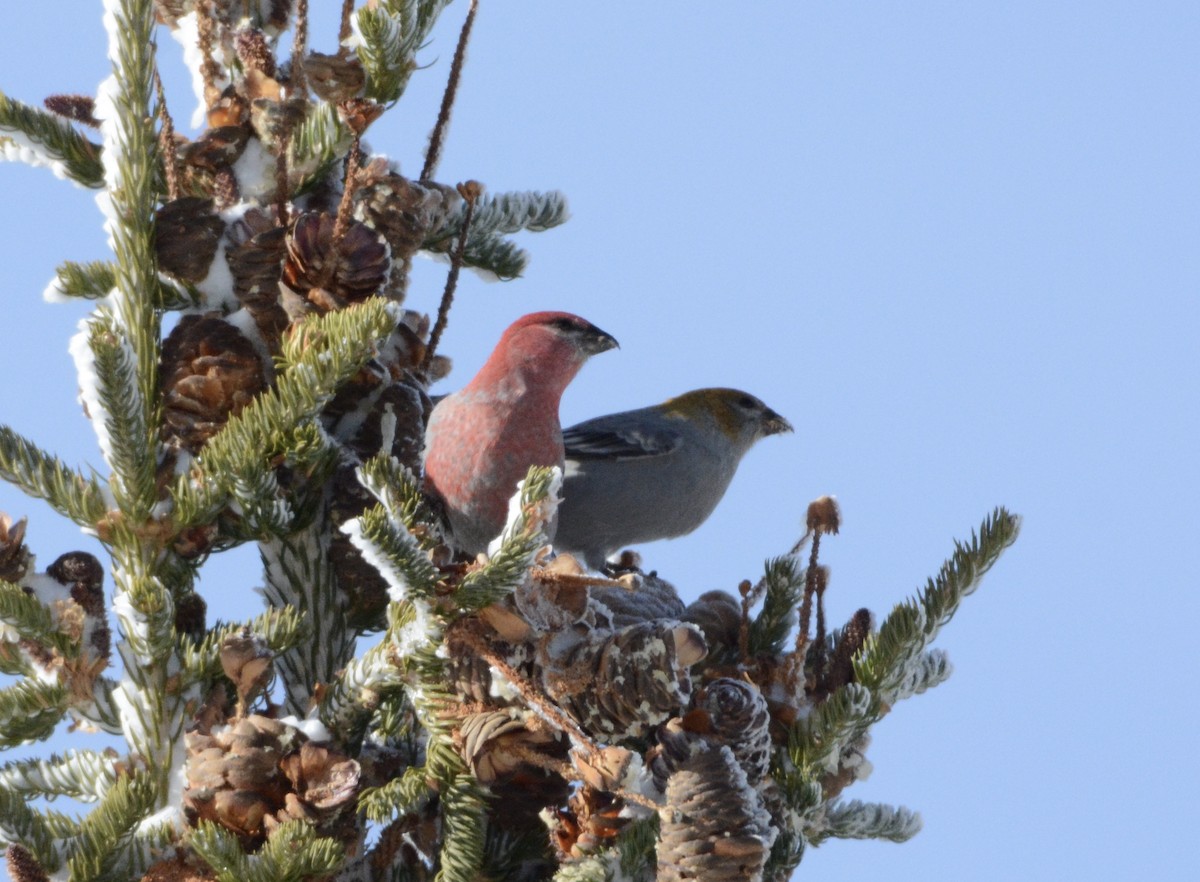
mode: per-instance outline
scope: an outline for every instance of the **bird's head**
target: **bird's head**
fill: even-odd
[[[581,317],[567,312],[547,311],[524,315],[506,329],[488,362],[471,384],[489,386],[505,378],[518,379],[522,387],[537,387],[548,394],[560,394],[589,357],[618,346],[616,339]]]
[[[756,397],[740,390],[725,388],[706,388],[690,391],[667,401],[663,406],[668,411],[690,420],[709,419],[721,433],[745,449],[762,437],[793,431],[792,425],[782,416]]]
[[[616,339],[583,318],[567,312],[545,311],[526,315],[516,320],[504,333],[496,350],[507,352],[513,362],[535,362],[549,368],[570,365],[575,371],[590,356],[618,347]]]

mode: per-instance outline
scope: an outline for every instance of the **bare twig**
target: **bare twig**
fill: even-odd
[[[179,195],[179,179],[174,140],[174,125],[167,106],[163,85],[156,66],[153,73],[160,121],[159,146],[167,188],[168,199],[175,200]]]
[[[306,84],[303,63],[303,59],[307,49],[308,17],[308,0],[298,0],[296,8],[296,19],[294,32],[290,70],[291,87],[289,91],[291,97],[302,97],[306,91]]]
[[[349,226],[353,209],[353,198],[357,185],[358,173],[362,157],[359,134],[355,134],[350,150],[347,156],[343,192],[338,208],[333,233],[333,239],[335,243],[341,240]]]
[[[341,15],[338,41],[339,45],[337,53],[338,57],[345,58],[349,53],[349,48],[345,45],[352,33],[351,24],[351,16],[353,12],[355,0],[343,0]]]
[[[423,169],[420,178],[421,182],[431,180],[436,171],[456,94],[465,58],[465,53],[473,23],[478,7],[478,0],[473,0],[463,25],[453,59],[439,114],[430,138]]]
[[[459,274],[463,263],[468,236],[476,202],[483,191],[483,186],[474,180],[458,185],[458,191],[467,203],[463,223],[455,248],[451,255],[451,264],[435,324],[431,332],[425,355],[419,368],[420,372],[426,372],[432,364],[441,337],[448,321],[448,313],[452,304]]]

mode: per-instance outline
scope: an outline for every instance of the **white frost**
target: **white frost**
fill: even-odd
[[[68,348],[76,366],[79,391],[78,399],[92,423],[105,462],[112,468],[114,451],[109,425],[109,415],[101,402],[100,391],[100,381],[89,340],[91,321],[88,317],[79,322],[79,331],[71,338]]]
[[[182,47],[185,63],[192,75],[193,91],[197,99],[198,105],[191,119],[191,126],[195,129],[201,128],[206,120],[207,106],[204,83],[201,68],[205,60],[199,44],[198,21],[197,13],[194,11],[178,20],[176,29],[170,31],[171,35]],[[220,46],[214,46],[213,55],[221,70],[225,69],[226,60]],[[219,89],[224,89],[230,82],[223,76],[214,85]]]
[[[499,536],[490,543],[487,550],[489,556],[494,556],[506,541],[525,530],[527,517],[521,501],[526,482],[523,478],[518,484],[516,493],[510,498],[505,527]],[[555,465],[552,470],[550,482],[546,496],[529,513],[529,518],[533,519],[536,528],[545,532],[545,526],[554,521],[561,498],[563,474],[562,469]]]
[[[241,155],[231,167],[237,181],[240,197],[244,200],[261,200],[275,191],[276,159],[258,138],[252,138],[247,143]]]
[[[71,180],[65,163],[48,151],[44,146],[29,138],[25,133],[14,130],[2,130],[0,134],[0,161],[18,162],[35,167],[49,168],[58,178]]]
[[[311,716],[301,719],[292,714],[278,719],[278,722],[303,732],[311,741],[318,742],[332,741],[333,737],[329,730],[315,715],[315,708]]]

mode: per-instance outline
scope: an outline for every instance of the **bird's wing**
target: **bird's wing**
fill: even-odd
[[[668,426],[620,426],[606,425],[602,419],[586,422],[564,430],[563,435],[566,459],[578,461],[604,459],[629,459],[661,456],[676,450],[682,442],[682,435],[675,429]]]

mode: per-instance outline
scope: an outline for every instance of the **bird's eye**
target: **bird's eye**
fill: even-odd
[[[576,325],[572,320],[564,318],[556,318],[550,322],[550,325],[557,330],[563,332],[568,332],[576,330]]]
[[[743,395],[738,399],[737,403],[742,409],[751,410],[758,408],[759,402],[749,395]]]

